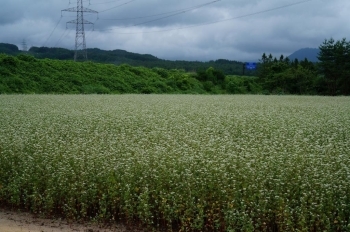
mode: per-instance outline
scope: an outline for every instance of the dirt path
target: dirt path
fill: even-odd
[[[34,215],[27,213],[16,212],[2,209],[0,207],[0,232],[116,232],[137,231],[141,231],[139,230],[126,229],[124,226],[116,225],[110,226],[101,226],[92,224],[88,224],[68,223],[67,221],[56,219],[45,219],[39,218]]]

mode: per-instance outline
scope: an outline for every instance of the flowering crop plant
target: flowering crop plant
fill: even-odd
[[[23,209],[50,217],[59,215],[69,219],[128,222],[142,224],[153,230],[184,231],[350,231],[350,97],[293,96],[193,95],[0,95],[0,205]]]

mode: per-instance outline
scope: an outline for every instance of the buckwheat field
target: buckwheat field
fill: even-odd
[[[266,96],[140,95],[0,95],[0,205],[25,209],[48,217],[57,216],[78,220],[115,221],[142,224],[150,229],[178,231],[350,231],[350,97]]]

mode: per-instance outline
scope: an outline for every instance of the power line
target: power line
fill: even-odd
[[[172,14],[172,15],[165,16],[160,18],[144,22],[132,25],[135,26],[136,26],[152,22],[160,20],[171,17],[181,14],[185,13],[191,10],[200,8],[200,7],[204,7],[204,6],[212,4],[221,0],[216,0],[209,3],[205,4],[204,4],[199,7],[198,7],[187,10]]]
[[[312,1],[314,0],[305,0],[307,1],[302,1],[282,6],[269,9],[248,14],[230,18],[226,19],[213,21],[205,23],[195,24],[187,26],[175,28],[166,29],[153,31],[132,32],[120,33],[117,34],[142,34],[157,33],[184,29],[196,27],[218,23],[237,19],[256,15],[285,8],[301,4]],[[161,13],[159,14],[139,17],[131,18],[127,18],[130,19],[142,18],[151,17],[167,14],[170,13],[175,12],[174,14],[166,16],[156,19],[144,22],[127,27],[117,27],[120,28],[127,28],[136,26],[163,19],[187,12],[188,11],[202,7],[206,5],[212,4],[221,0],[216,0],[214,1],[199,5],[178,10],[165,13]],[[114,9],[121,6],[128,4],[137,0],[132,0],[130,1],[122,4],[102,11],[103,12]],[[57,27],[60,22],[62,18],[62,15],[59,21],[54,29],[51,33],[49,37],[46,41],[44,45],[45,45]],[[56,45],[60,42],[64,35],[66,31],[65,31],[57,42]],[[100,31],[110,31],[114,29],[107,29],[105,30],[97,30]],[[95,22],[99,19],[97,17],[97,19]],[[112,2],[116,2],[114,1],[109,1]],[[101,19],[104,20],[108,20],[106,19]],[[120,19],[115,19],[118,20],[122,20]],[[117,0],[115,1],[119,1],[121,0]]]
[[[203,4],[194,6],[181,9],[167,12],[163,13],[156,14],[152,15],[136,17],[129,18],[111,19],[99,19],[102,20],[124,20],[137,19],[148,18],[162,15],[174,13],[179,13],[188,12],[186,11],[197,9],[203,6],[211,4],[215,2],[219,1],[221,0],[216,0],[218,1],[214,1],[207,3]]]
[[[86,33],[86,36],[87,38],[90,33],[96,31],[94,30],[95,29],[91,30]],[[94,24],[100,19],[97,18],[93,24]]]
[[[115,0],[113,1],[104,2],[100,3],[94,3],[89,5],[98,5],[111,3],[119,1],[122,1],[120,0]]]
[[[137,0],[132,0],[130,1],[119,5],[103,10],[104,11],[99,11],[99,13],[105,12],[110,10],[115,9],[128,4],[134,1],[135,1]],[[89,15],[91,14],[87,14],[85,15]],[[118,1],[120,0],[116,0]]]
[[[178,12],[176,13],[159,18],[152,20],[136,24],[135,24],[131,26],[136,26],[152,22],[167,18],[175,16],[181,14],[185,13],[191,10],[198,9],[205,6],[215,3],[222,0],[215,0],[213,1],[198,5],[186,8],[181,10],[173,11],[171,12]],[[106,29],[108,30],[101,30],[103,31],[107,31],[111,29]],[[162,13],[165,14],[167,13]]]
[[[224,22],[242,18],[256,15],[260,14],[277,10],[290,7],[296,5],[302,4],[307,2],[314,1],[312,0],[305,0],[307,1],[303,1],[286,5],[269,9],[252,13],[235,17],[230,18],[226,19],[213,21],[205,23],[195,24],[188,26],[167,29],[154,31],[139,32],[119,33],[116,34],[145,34],[154,33],[165,32],[169,31],[178,30],[196,27]],[[128,27],[123,27],[126,28],[130,28]]]
[[[137,0],[132,0],[127,2],[114,7],[109,8],[105,10],[99,11],[99,13],[101,13],[114,9],[128,4]]]
[[[46,40],[43,46],[44,47],[54,32],[61,21],[62,20],[62,16],[61,16],[58,22],[49,36]]]
[[[172,11],[174,12],[178,12],[176,13],[159,18],[152,20],[140,23],[138,23],[131,26],[136,26],[152,22],[161,20],[163,19],[172,17],[177,15],[182,14],[195,9],[198,9],[205,6],[221,1],[222,0],[213,0],[215,1],[208,2],[204,4],[199,5],[187,8],[184,9],[186,10],[182,10]],[[126,28],[124,27],[119,27],[122,28]],[[165,14],[164,12],[163,14]]]
[[[67,27],[64,32],[62,34],[58,41],[56,43],[54,47],[58,47],[57,46],[60,42],[68,30],[67,36],[70,31],[69,31]]]

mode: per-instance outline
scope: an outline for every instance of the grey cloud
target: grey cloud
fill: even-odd
[[[210,2],[210,0],[136,0],[131,2],[127,0],[112,1],[108,0],[91,0],[91,6],[88,1],[84,1],[85,7],[100,11],[99,15],[85,14],[85,19],[95,23],[94,29],[86,24],[86,35],[88,47],[95,47],[108,50],[122,49],[134,52],[151,54],[164,59],[195,60],[211,60],[220,58],[245,61],[260,59],[263,52],[270,53],[277,56],[281,54],[288,55],[298,49],[305,47],[318,47],[324,40],[331,37],[338,39],[345,37],[350,38],[347,28],[350,22],[348,14],[350,10],[350,2],[346,0],[314,0],[285,8],[270,10],[281,6],[296,3],[292,0],[222,0],[209,5],[171,16],[178,10],[184,9]],[[70,24],[66,30],[66,22],[76,18],[76,13],[63,12],[61,17],[61,10],[76,6],[76,0],[58,0],[12,0],[2,4],[0,11],[0,42],[13,43],[19,45],[24,37],[29,45],[38,46],[58,46],[72,49],[74,46],[75,26]],[[115,7],[128,1],[129,3],[119,7]],[[108,19],[127,19],[125,20],[106,20]],[[174,12],[167,14],[162,14],[166,12]]]

